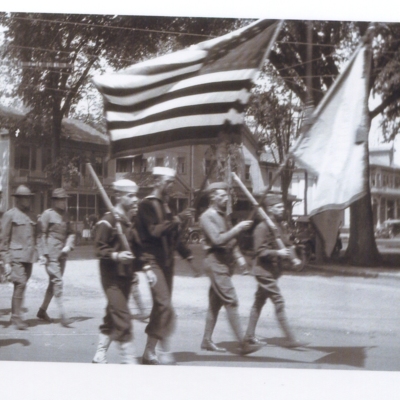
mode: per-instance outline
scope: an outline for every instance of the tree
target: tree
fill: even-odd
[[[287,21],[284,26],[270,55],[269,59],[276,72],[285,83],[286,87],[305,105],[310,98],[315,106],[319,103],[327,89],[331,86],[339,72],[341,64],[348,59],[361,39],[370,24],[363,22],[313,21],[309,31],[309,21]],[[400,24],[375,24],[374,37],[372,44],[373,53],[372,70],[370,82],[370,93],[381,98],[381,103],[369,113],[371,119],[381,114],[383,131],[387,139],[393,138],[399,132],[400,90],[400,77],[398,65],[400,58],[400,49],[398,45],[400,38]],[[368,195],[351,206],[351,217],[350,238],[347,255],[352,263],[361,265],[376,264],[379,260],[379,254],[375,244],[370,194],[368,181]],[[312,53],[308,56],[307,51],[308,33],[312,33]],[[274,105],[274,100],[270,98],[267,110]],[[280,83],[272,75],[274,81],[279,87]],[[306,91],[311,86],[311,92]],[[313,60],[309,64],[308,59]]]
[[[108,68],[119,69],[162,53],[209,38],[212,35],[225,33],[238,21],[230,20],[156,17],[93,15],[16,13],[8,14],[2,13],[0,17],[0,24],[6,28],[5,35],[6,41],[3,57],[16,62],[14,67],[19,69],[21,79],[16,91],[30,111],[25,122],[25,126],[28,136],[43,135],[43,132],[51,132],[53,166],[60,159],[61,153],[60,144],[62,119],[69,116],[79,101],[86,95],[92,74]],[[53,182],[57,186],[61,185],[60,177]]]
[[[294,140],[298,135],[301,118],[301,102],[286,85],[273,68],[267,65],[265,70],[260,79],[260,83],[253,90],[249,107],[247,111],[248,120],[248,124],[252,126],[256,138],[261,148],[268,147],[270,150],[276,164],[283,164],[286,160],[286,156]],[[291,212],[291,205],[288,201],[288,194],[294,167],[293,163],[287,162],[286,166],[281,173],[281,186],[287,217],[290,218]]]

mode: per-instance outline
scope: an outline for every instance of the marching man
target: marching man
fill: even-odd
[[[212,340],[212,336],[219,312],[222,306],[225,307],[230,325],[239,343],[239,350],[241,354],[249,354],[260,349],[261,345],[245,342],[238,311],[238,299],[231,279],[236,264],[243,268],[246,262],[237,244],[236,237],[243,231],[249,229],[254,221],[242,221],[233,228],[226,213],[228,198],[228,185],[224,182],[215,182],[208,186],[207,191],[210,198],[210,207],[200,216],[200,224],[205,236],[205,244],[206,256],[204,262],[206,272],[210,279],[209,303],[203,340],[200,349],[218,352],[223,352],[227,350],[217,346]]]
[[[47,309],[54,295],[59,312],[61,325],[67,328],[72,321],[66,317],[63,301],[63,275],[65,270],[67,257],[70,252],[74,247],[75,234],[70,223],[66,209],[68,196],[66,192],[63,188],[53,189],[52,196],[53,207],[44,211],[40,219],[40,223],[42,231],[41,261],[46,266],[46,270],[49,276],[49,282],[43,302],[37,313],[37,317],[48,322],[53,322],[47,313]]]
[[[278,284],[278,279],[282,272],[282,260],[290,258],[290,250],[286,248],[279,249],[272,231],[265,221],[261,221],[256,227],[253,235],[254,241],[255,261],[253,269],[258,285],[255,295],[255,300],[251,310],[249,322],[245,338],[246,342],[253,345],[262,343],[255,336],[256,326],[263,308],[268,298],[273,302],[277,319],[280,326],[285,335],[285,347],[298,347],[306,345],[307,343],[297,340],[289,325],[285,311],[285,303]],[[265,205],[269,215],[279,230],[282,230],[280,224],[283,218],[284,208],[282,197],[280,194],[268,194],[265,200]]]
[[[37,261],[38,257],[38,246],[40,242],[40,231],[37,225],[36,218],[33,217],[30,212],[33,194],[27,186],[19,185],[14,194],[16,206],[7,211],[3,216],[2,221],[1,249],[3,258],[5,275],[9,277],[14,286],[12,298],[12,312],[11,321],[16,328],[20,330],[25,330],[28,326],[22,317],[22,307],[27,283],[31,275],[33,263]]]
[[[166,364],[174,364],[175,360],[170,350],[170,341],[175,325],[175,314],[171,303],[174,262],[174,253],[176,249],[183,259],[190,261],[192,257],[191,251],[180,240],[180,231],[182,222],[191,216],[191,211],[185,211],[174,217],[167,203],[175,181],[176,170],[166,167],[155,167],[153,171],[154,181],[154,188],[151,194],[140,202],[138,214],[137,227],[142,245],[143,254],[149,262],[149,266],[157,278],[156,284],[151,289],[153,304],[149,323],[146,328],[147,341],[142,360],[143,364],[151,365]],[[161,348],[158,355],[155,350],[159,341]]]
[[[135,269],[135,263],[140,263],[139,254],[133,254],[132,250],[128,250],[124,248],[117,233],[116,224],[120,223],[123,232],[130,241],[131,249],[139,253],[138,243],[132,243],[138,235],[132,235],[131,217],[137,213],[138,207],[138,187],[134,181],[124,179],[116,181],[113,185],[116,201],[114,212],[107,212],[96,225],[95,240],[95,247],[97,256],[100,260],[100,267],[101,283],[108,302],[105,315],[100,329],[99,340],[97,350],[92,363],[107,363],[106,353],[112,341],[118,342],[122,364],[136,364],[137,362],[133,341],[133,336],[129,303],[130,292]],[[150,285],[154,284],[156,280],[151,270],[144,268]]]

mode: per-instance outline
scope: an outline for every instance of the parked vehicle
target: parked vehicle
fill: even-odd
[[[400,233],[400,220],[398,219],[389,219],[384,222],[380,228],[376,230],[375,235],[378,238],[393,238],[399,235]]]

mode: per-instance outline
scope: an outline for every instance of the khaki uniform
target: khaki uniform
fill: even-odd
[[[18,207],[8,210],[3,216],[2,220],[1,251],[4,264],[10,264],[12,268],[10,278],[14,285],[14,289],[12,301],[12,318],[20,319],[21,309],[26,285],[32,273],[32,264],[38,260],[38,248],[40,245],[40,230],[36,221],[30,214],[21,211]]]
[[[229,322],[237,339],[241,342],[243,338],[242,329],[238,313],[238,298],[231,278],[234,271],[235,265],[243,256],[239,249],[236,239],[227,240],[230,236],[229,232],[232,227],[231,223],[225,213],[210,206],[200,217],[200,224],[204,234],[206,255],[204,262],[206,272],[210,279],[209,298],[209,302],[203,341],[211,342],[213,332],[220,309],[224,306],[226,310]]]
[[[66,213],[61,213],[51,208],[43,212],[41,219],[42,234],[41,255],[47,256],[48,262],[46,265],[46,270],[49,276],[49,284],[46,292],[45,303],[41,308],[46,310],[49,302],[50,303],[53,293],[55,297],[62,297],[63,282],[62,277],[65,269],[67,254],[61,252],[66,245],[72,250],[74,246],[75,235]]]

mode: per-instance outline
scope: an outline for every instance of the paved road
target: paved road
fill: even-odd
[[[236,354],[236,346],[223,311],[217,325],[214,338],[217,343],[231,350],[223,355],[200,351],[199,346],[203,332],[208,285],[207,277],[194,278],[190,269],[181,261],[177,267],[179,275],[175,278],[174,302],[178,317],[178,327],[173,346],[176,358],[180,365],[193,366],[238,366],[272,368],[330,369],[400,371],[400,351],[399,347],[400,325],[400,292],[398,288],[400,281],[382,278],[372,279],[337,276],[326,277],[312,272],[299,275],[286,275],[281,278],[280,284],[286,300],[289,318],[300,339],[311,342],[307,349],[289,350],[281,347],[282,339],[275,320],[272,306],[268,304],[264,310],[256,333],[268,344],[254,356],[242,357]],[[27,290],[26,305],[26,318],[31,327],[28,331],[17,331],[9,326],[9,307],[12,290],[11,285],[0,285],[0,360],[29,361],[51,361],[89,363],[95,351],[99,324],[103,315],[105,303],[99,280],[96,260],[77,261],[69,261],[65,277],[65,287],[66,307],[75,321],[70,329],[63,328],[58,324],[47,324],[34,318],[40,304],[47,282],[47,277],[42,267],[36,265]],[[235,275],[234,280],[240,300],[240,314],[246,324],[256,285],[252,276]],[[136,321],[134,325],[137,346],[139,355],[145,345],[144,324]],[[147,306],[151,306],[150,294],[144,277],[140,276],[143,295]],[[112,364],[118,362],[117,348],[111,347],[109,360]],[[49,314],[56,317],[56,309],[53,303],[49,309]],[[131,308],[135,314],[135,305],[132,301]]]

